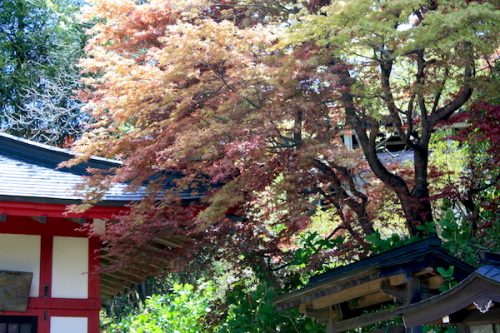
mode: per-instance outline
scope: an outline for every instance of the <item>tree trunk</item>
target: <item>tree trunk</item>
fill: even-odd
[[[398,193],[398,197],[405,215],[407,228],[411,235],[417,235],[420,231],[416,228],[418,225],[422,225],[428,222],[433,222],[432,212],[432,208],[430,202],[428,198],[424,199],[419,199],[412,195],[399,195]]]
[[[350,92],[353,81],[347,70],[341,70],[339,74],[342,78],[341,81],[347,89],[342,94],[342,102],[345,110],[347,123],[354,128],[368,163],[371,169],[380,180],[395,192],[401,204],[406,220],[407,227],[410,235],[414,235],[418,233],[417,225],[432,221],[432,211],[428,195],[427,176],[428,150],[423,149],[416,155],[415,171],[419,173],[414,175],[418,178],[418,184],[411,193],[406,182],[406,181],[399,176],[389,171],[380,160],[377,154],[376,147],[376,140],[379,129],[378,124],[375,122],[368,124],[369,119],[360,118],[357,112],[353,96]]]

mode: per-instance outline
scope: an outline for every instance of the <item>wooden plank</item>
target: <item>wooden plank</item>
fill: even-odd
[[[100,281],[100,289],[102,290],[104,287],[107,291],[112,292],[116,292],[120,289],[118,289],[112,286],[102,279]]]
[[[385,294],[392,297],[395,301],[404,303],[406,301],[408,293],[407,289],[407,284],[402,286],[391,286],[389,282],[390,281],[383,281],[381,285],[381,291]]]
[[[137,267],[145,268],[149,273],[148,275],[152,275],[162,267],[162,263],[166,263],[169,259],[162,256],[167,254],[159,250],[161,253],[156,252],[154,249],[150,251],[154,253],[146,253],[151,248],[141,247],[139,253],[134,256],[131,265]],[[155,255],[162,255],[159,257]]]
[[[334,321],[339,321],[343,319],[342,314],[341,308],[339,304],[335,304],[337,305],[332,306],[332,313],[331,311],[332,316],[330,319]]]
[[[115,272],[110,272],[113,274],[118,274],[129,278],[133,280],[134,281],[142,281],[146,278],[144,275],[140,275],[136,273],[129,269],[119,270]]]
[[[357,300],[355,305],[350,305],[349,308],[354,310],[355,309],[360,309],[379,304],[394,300],[393,299],[393,297],[382,292],[377,292],[364,296],[363,296]]]
[[[307,309],[306,314],[307,312],[307,317],[313,318],[318,322],[322,323],[323,324],[327,324],[330,320],[331,319],[336,320],[340,320],[340,315],[335,309],[325,308],[324,308],[319,310]]]
[[[428,287],[431,289],[439,289],[444,282],[444,280],[442,276],[438,275],[434,276],[433,276],[428,279],[427,280]]]
[[[316,285],[310,288],[306,288],[281,297],[274,302],[278,307],[283,309],[297,306],[303,302],[311,301],[315,299],[335,293],[372,281],[376,280],[380,278],[380,272],[376,270],[372,270],[359,273],[352,276],[342,278],[329,281],[320,282]]]
[[[141,269],[141,267],[137,267],[133,265],[127,265],[127,267],[122,269],[118,269],[117,271],[122,271],[126,270],[127,273],[131,275],[139,277],[141,279],[145,279],[143,278],[151,273],[151,272],[144,269]],[[109,267],[113,264],[112,261],[104,258],[100,258],[101,263],[103,268]],[[106,275],[106,272],[102,273]]]
[[[110,285],[105,283],[101,280],[101,284],[100,288],[101,292],[107,291],[105,292],[109,295],[115,295],[126,289],[120,287],[120,288],[113,286]]]
[[[320,309],[332,305],[337,304],[370,294],[376,292],[380,290],[380,286],[382,279],[377,279],[363,284],[358,285],[351,288],[347,289],[334,293],[321,297],[317,299],[312,302],[314,309]]]
[[[113,296],[119,293],[120,291],[108,286],[108,285],[101,284],[100,287],[101,291],[103,294]]]
[[[113,282],[103,278],[101,278],[100,282],[101,286],[107,287],[107,288],[115,290],[118,292],[118,291],[125,290],[127,286],[125,285],[119,284],[115,282]]]
[[[407,278],[407,274],[398,274],[400,275],[390,276],[389,279],[389,284],[392,286],[397,286],[405,284],[408,280]]]
[[[378,312],[370,313],[356,317],[337,322],[334,322],[334,332],[342,332],[356,328],[360,328],[369,325],[384,321],[390,320],[397,317],[396,310],[398,309],[390,309],[381,311]]]
[[[126,282],[131,285],[133,285],[138,283],[141,281],[135,280],[131,280],[130,277],[124,276],[124,274],[120,274],[120,272],[116,272],[112,273],[107,273],[106,276],[108,276]]]
[[[108,275],[104,276],[101,276],[100,278],[101,284],[104,284],[108,286],[117,288],[118,289],[125,289],[128,285],[122,281]]]

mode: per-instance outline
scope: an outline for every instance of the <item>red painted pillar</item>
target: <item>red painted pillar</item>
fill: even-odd
[[[40,267],[40,275],[39,298],[43,299],[47,299],[51,298],[52,267],[53,235],[41,235]],[[48,309],[39,309],[38,320],[38,333],[50,333],[50,313]]]
[[[88,293],[88,298],[92,300],[98,304],[100,309],[100,278],[99,274],[100,268],[99,254],[100,246],[100,242],[99,238],[95,237],[91,237],[89,240],[89,264]],[[99,311],[95,311],[88,319],[89,333],[100,333],[100,326]]]

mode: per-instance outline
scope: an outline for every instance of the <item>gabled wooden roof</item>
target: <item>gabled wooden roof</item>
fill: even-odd
[[[401,315],[398,311],[402,306],[411,304],[439,293],[439,287],[443,284],[443,279],[437,272],[438,266],[446,269],[450,266],[454,266],[454,276],[458,281],[463,279],[473,272],[474,268],[448,254],[441,246],[441,242],[436,236],[409,244],[380,254],[374,255],[351,264],[337,268],[312,278],[307,286],[301,289],[279,297],[273,302],[279,310],[298,308],[300,312],[327,325],[327,332],[341,332],[392,319]]]
[[[460,323],[475,324],[500,323],[500,262],[493,264],[487,264],[482,266],[465,279],[450,289],[440,294],[411,305],[402,308],[401,311],[406,326],[412,326],[428,324],[453,324]],[[445,321],[442,320],[447,317]]]
[[[441,246],[441,241],[436,237],[432,237],[393,249],[389,251],[368,257],[354,263],[334,269],[311,278],[307,286],[302,289],[282,296],[275,301],[278,309],[283,310],[299,306],[302,303],[312,301],[339,290],[347,288],[351,285],[360,284],[373,280],[400,274],[404,274],[412,272],[417,272],[428,267],[442,267],[455,266],[457,278],[462,279],[469,275],[475,268],[463,262],[448,254]]]

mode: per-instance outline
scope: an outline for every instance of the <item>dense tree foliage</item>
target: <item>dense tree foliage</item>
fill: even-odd
[[[380,251],[436,231],[454,254],[471,261],[478,248],[498,248],[498,144],[497,54],[499,13],[493,1],[400,0],[390,1],[268,1],[264,0],[194,1],[153,0],[144,2],[94,0],[85,10],[85,18],[94,23],[82,65],[85,77],[81,96],[96,122],[74,148],[81,154],[73,163],[95,154],[124,160],[114,175],[98,175],[88,184],[101,190],[116,181],[129,181],[132,187],[149,182],[152,194],[112,226],[107,234],[107,255],[125,260],[135,254],[135,245],[162,232],[183,236],[189,244],[184,251],[164,251],[171,260],[170,270],[183,268],[188,260],[202,253],[229,261],[237,282],[229,285],[216,327],[230,331],[250,332],[248,325],[290,331],[307,323],[298,315],[283,319],[275,314],[270,295],[279,287],[296,288],[306,282],[313,267],[316,272],[344,263],[372,251]],[[390,141],[398,140],[400,147],[409,152],[403,160],[381,153]],[[191,205],[175,200],[177,193],[187,190],[201,193],[205,198]],[[163,191],[163,181],[173,173],[180,175],[176,190]],[[357,142],[359,149],[348,149],[342,139],[346,135]],[[168,311],[154,299],[146,306]],[[259,279],[249,284],[248,269]],[[318,331],[314,324],[298,331]]]
[[[141,288],[141,293],[123,296],[107,307],[104,329],[115,332],[322,332],[322,328],[295,311],[278,312],[271,302],[276,295],[305,285],[310,276],[373,252],[383,251],[432,233],[438,233],[451,253],[474,265],[477,251],[500,249],[498,216],[499,166],[498,48],[500,16],[496,1],[440,0],[286,0],[91,0],[0,0],[0,128],[21,136],[57,145],[71,143],[88,124],[93,124],[73,149],[80,154],[73,164],[95,154],[124,161],[114,174],[97,174],[89,180],[90,195],[84,209],[98,200],[104,191],[115,182],[129,182],[131,189],[149,184],[150,195],[107,228],[104,253],[120,265],[126,265],[150,239],[164,234],[181,238],[186,246],[149,257],[152,265],[178,271],[189,266],[199,272],[189,277],[162,280],[155,288]],[[200,194],[202,199],[189,202],[178,199],[179,192]],[[178,188],[166,191],[163,185],[174,178]],[[84,23],[75,18],[81,5]],[[397,141],[398,153],[388,146]]]
[[[37,0],[32,1],[20,0],[2,0],[0,6],[0,128],[17,135],[52,144],[62,144],[65,138],[74,137],[81,133],[84,123],[89,118],[84,116],[80,110],[81,104],[75,97],[79,87],[79,70],[76,66],[78,60],[82,55],[85,38],[80,24],[76,22],[75,15],[79,9],[80,1],[64,0],[53,1]]]
[[[164,193],[166,201],[147,200],[120,223],[118,236],[126,231],[166,227],[197,240],[199,246],[208,243],[233,251],[259,253],[256,265],[283,259],[282,251],[296,238],[297,232],[307,228],[315,211],[330,208],[337,217],[332,219],[329,237],[348,234],[346,245],[360,249],[365,245],[365,236],[388,223],[398,224],[411,235],[418,233],[419,227],[434,220],[429,184],[429,144],[436,127],[466,105],[475,89],[491,78],[491,67],[487,66],[498,44],[498,13],[490,2],[400,0],[387,3],[365,1],[275,4],[271,2],[152,1],[147,3],[96,1],[87,9],[86,18],[98,21],[89,32],[92,36],[82,66],[89,75],[85,92],[88,107],[97,122],[76,147],[83,158],[95,154],[124,159],[124,164],[109,181],[131,181],[136,185],[155,176],[157,189],[161,187],[160,170],[177,171],[186,176],[177,184],[181,190],[186,184],[205,183],[200,189],[212,188],[198,214],[189,222],[172,211],[171,199],[176,193]],[[382,159],[377,149],[390,137],[397,137],[413,154],[409,167]],[[353,130],[362,149],[349,151],[341,141],[341,134]],[[123,244],[123,238],[118,237],[109,244]],[[239,216],[240,221],[228,218],[228,213]]]
[[[334,103],[346,117],[347,124],[354,128],[367,161],[375,175],[396,194],[404,212],[409,231],[414,234],[418,225],[433,220],[429,191],[428,167],[429,145],[432,133],[440,121],[447,119],[468,101],[473,92],[474,81],[485,76],[480,67],[481,59],[488,58],[495,50],[497,39],[494,32],[498,16],[493,6],[486,3],[405,1],[383,2],[351,1],[347,3],[336,2],[322,10],[323,15],[315,15],[303,18],[292,39],[306,42],[315,41],[319,48],[315,55],[325,57],[322,64],[331,67],[340,86]],[[378,137],[385,130],[393,131],[414,154],[411,179],[407,179],[387,170],[377,154]],[[337,71],[333,66],[341,66]],[[323,27],[335,27],[330,30]]]

